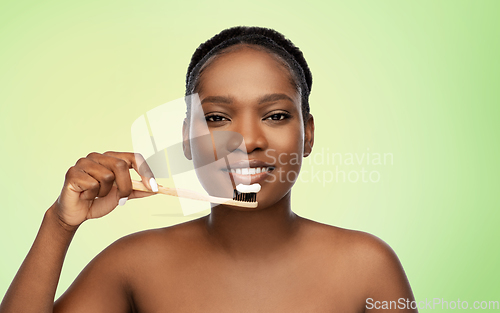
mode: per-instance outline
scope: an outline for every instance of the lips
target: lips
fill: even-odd
[[[245,168],[250,168],[275,167],[271,164],[260,160],[254,159],[250,159],[252,160],[242,160],[234,162],[228,165],[230,169]]]

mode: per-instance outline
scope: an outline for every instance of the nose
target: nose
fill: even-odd
[[[243,140],[246,150],[247,155],[260,150],[265,150],[268,146],[268,141],[265,134],[261,120],[259,119],[247,117],[243,117],[236,121],[235,120],[233,131],[238,132],[243,138]]]

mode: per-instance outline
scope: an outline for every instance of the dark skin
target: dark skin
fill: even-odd
[[[366,298],[372,298],[376,301],[396,301],[400,298],[414,300],[410,286],[396,254],[383,241],[369,234],[339,228],[319,223],[297,216],[291,209],[291,190],[293,179],[279,180],[279,173],[299,172],[301,158],[310,154],[314,141],[314,124],[312,116],[304,123],[301,113],[299,93],[290,83],[289,72],[269,53],[246,46],[224,55],[210,64],[201,77],[199,95],[201,100],[214,96],[225,97],[227,101],[204,101],[203,106],[210,131],[235,131],[243,135],[249,159],[274,162],[273,178],[260,183],[263,189],[258,193],[259,206],[255,209],[244,209],[222,205],[213,207],[210,215],[185,223],[161,229],[144,231],[127,236],[115,242],[93,259],[64,294],[53,304],[53,299],[65,253],[79,225],[85,221],[105,215],[115,208],[120,197],[139,198],[152,194],[131,190],[129,168],[140,168],[141,159],[134,154],[113,152],[101,154],[94,153],[82,159],[67,173],[64,187],[59,198],[47,211],[34,244],[0,306],[0,312],[236,312],[378,312],[366,308]],[[268,94],[281,94],[289,97],[260,103],[259,99]],[[152,174],[147,169],[139,174],[147,188]],[[185,154],[190,159],[196,147],[185,145]],[[189,139],[191,121],[185,121],[184,136]],[[291,161],[300,154],[299,165]],[[395,309],[382,312],[413,311]]]

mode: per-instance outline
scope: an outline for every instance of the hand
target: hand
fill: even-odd
[[[119,203],[123,205],[127,199],[139,198],[149,196],[155,193],[133,190],[132,182],[129,169],[133,168],[141,177],[143,184],[152,191],[158,191],[154,175],[141,154],[136,153],[108,151],[102,154],[93,152],[80,159],[67,171],[63,188],[59,197],[54,205],[56,213],[64,224],[70,227],[76,227],[88,219],[101,217],[111,212]]]

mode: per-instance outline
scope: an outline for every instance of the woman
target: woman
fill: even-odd
[[[64,186],[58,199],[46,212],[39,232],[32,247],[10,287],[0,307],[0,313],[13,312],[373,312],[387,309],[413,311],[406,304],[414,300],[408,281],[396,255],[385,243],[372,235],[321,224],[298,216],[291,211],[291,188],[300,169],[302,159],[311,153],[314,140],[314,120],[309,111],[308,98],[312,83],[311,74],[301,52],[281,34],[269,29],[254,27],[235,27],[223,31],[199,47],[193,56],[186,78],[186,96],[198,92],[209,131],[230,131],[239,133],[243,137],[250,168],[258,168],[261,174],[249,169],[244,174],[232,173],[234,179],[248,178],[261,184],[262,188],[257,195],[258,206],[255,210],[221,205],[213,206],[209,215],[189,222],[165,228],[140,232],[124,237],[112,244],[92,260],[63,295],[54,303],[55,291],[66,251],[80,224],[90,219],[102,217],[127,200],[147,196],[151,193],[132,190],[129,168],[138,171],[144,184],[153,191],[158,190],[153,175],[140,155],[119,152],[93,153],[81,159],[67,172]],[[189,118],[192,107],[189,107],[182,134],[190,140],[193,121]],[[187,158],[194,158],[198,147],[187,139],[183,149]]]

